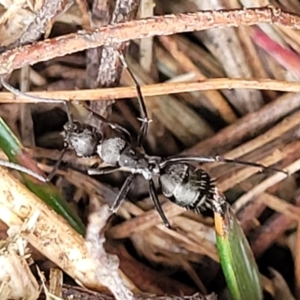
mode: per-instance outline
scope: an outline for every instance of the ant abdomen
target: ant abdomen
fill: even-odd
[[[207,172],[201,169],[197,169],[193,166],[185,163],[178,163],[174,164],[168,165],[161,170],[160,182],[163,194],[173,202],[178,205],[190,209],[194,210],[199,211],[200,207],[205,206],[210,207],[210,202],[214,199],[215,187],[214,181]]]

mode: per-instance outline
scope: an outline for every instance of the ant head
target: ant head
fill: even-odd
[[[102,137],[97,131],[95,131],[93,127],[85,125],[80,125],[82,124],[76,122],[72,124],[68,123],[64,126],[64,130],[63,134],[65,144],[76,152],[76,155],[80,157],[88,157],[95,154],[98,145]]]

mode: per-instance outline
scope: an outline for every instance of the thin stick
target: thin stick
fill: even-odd
[[[159,96],[169,94],[173,94],[198,91],[221,89],[245,89],[268,90],[287,92],[300,92],[300,83],[268,79],[240,79],[218,78],[217,78],[194,82],[170,82],[155,84],[141,86],[141,91],[144,97]],[[41,102],[41,98],[48,100],[54,101],[58,100],[57,103],[62,103],[62,101],[86,101],[87,99],[90,101],[105,101],[115,99],[122,99],[136,97],[136,89],[133,85],[127,87],[102,88],[96,89],[68,90],[56,91],[51,91],[29,92],[24,95],[13,93],[19,97],[16,97],[10,93],[0,92],[0,103],[34,103]],[[34,96],[30,98],[27,96]]]
[[[121,43],[131,40],[160,35],[169,35],[182,32],[187,32],[204,30],[212,28],[218,28],[230,26],[239,26],[243,25],[247,26],[265,23],[280,25],[290,28],[296,29],[300,29],[300,17],[294,14],[285,12],[278,8],[270,6],[267,7],[213,11],[202,11],[193,13],[159,16],[146,19],[132,21],[101,27],[90,33],[84,31],[80,31],[75,34],[70,34],[51,39],[44,40],[33,45],[28,45],[4,52],[0,57],[0,75],[7,74],[28,64],[32,65],[38,62],[47,61],[53,58],[85,50],[89,48],[94,48],[113,43]]]

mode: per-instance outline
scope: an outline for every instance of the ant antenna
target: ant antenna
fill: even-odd
[[[92,113],[97,118],[101,121],[109,126],[114,130],[115,130],[120,133],[124,134],[129,138],[129,142],[131,142],[131,135],[128,130],[123,127],[122,126],[115,123],[112,123],[110,122],[105,118],[90,108],[85,104],[84,103],[80,103],[83,107]]]
[[[41,175],[40,175],[33,171],[27,168],[11,162],[3,160],[0,160],[0,165],[1,167],[5,167],[10,169],[18,171],[31,176],[41,181],[42,182],[48,182],[47,178],[45,178]]]
[[[17,89],[13,87],[1,77],[1,82],[6,89],[12,93],[18,96],[23,97],[34,100],[37,102],[46,103],[60,103],[64,105],[66,109],[67,116],[71,129],[73,128],[73,120],[71,114],[70,104],[68,101],[60,99],[46,98],[42,98],[26,94]],[[109,122],[108,120],[88,107],[88,106],[83,103],[80,103],[83,107],[95,115],[99,120],[108,125],[113,129],[128,136],[130,139],[131,137],[130,133],[126,130],[126,129],[119,125],[114,123]]]
[[[60,99],[44,98],[34,96],[24,93],[10,85],[4,78],[5,77],[0,77],[1,82],[4,87],[13,94],[20,97],[25,97],[25,98],[33,100],[37,103],[59,103],[64,105],[65,107],[66,112],[68,120],[68,122],[70,125],[70,131],[74,130],[73,129],[74,124],[72,119],[71,112],[68,101]],[[59,158],[54,166],[52,170],[49,174],[47,180],[50,181],[54,176],[65,154],[67,149],[65,147],[62,152]]]
[[[138,147],[142,146],[144,140],[147,134],[148,128],[148,124],[152,121],[148,118],[146,106],[144,100],[144,98],[141,91],[141,88],[136,78],[131,70],[128,66],[125,60],[125,58],[122,52],[120,51],[119,50],[119,55],[121,63],[123,64],[124,68],[126,68],[131,77],[134,82],[136,89],[137,93],[137,97],[140,109],[141,114],[141,118],[138,119],[142,121],[143,122],[138,135],[137,144]]]
[[[0,77],[1,82],[4,87],[13,94],[17,96],[22,97],[36,101],[34,102],[37,103],[59,103],[64,105],[65,106],[67,115],[68,121],[71,125],[73,128],[73,121],[71,116],[71,112],[68,101],[60,99],[47,98],[43,98],[31,95],[24,93],[10,85],[5,79],[4,77]]]
[[[160,167],[163,168],[167,165],[170,164],[190,162],[198,162],[202,163],[209,162],[222,162],[226,163],[239,165],[248,166],[259,168],[265,170],[269,170],[277,172],[281,172],[287,175],[289,174],[285,171],[277,168],[271,167],[267,167],[261,164],[252,162],[248,162],[234,159],[227,159],[223,157],[219,156],[213,157],[200,157],[188,156],[186,157],[177,157],[169,158],[165,160],[160,163]]]

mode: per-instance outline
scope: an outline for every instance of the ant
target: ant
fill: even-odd
[[[98,175],[107,174],[119,171],[129,173],[110,209],[112,213],[116,213],[128,193],[135,176],[142,175],[148,182],[149,193],[154,205],[166,227],[171,228],[170,224],[163,211],[158,198],[153,178],[158,175],[159,185],[164,196],[174,203],[185,208],[200,212],[201,208],[207,208],[222,214],[226,205],[226,201],[224,197],[217,197],[218,193],[214,181],[207,172],[190,164],[193,162],[203,163],[210,162],[221,162],[254,167],[264,170],[269,170],[286,173],[280,169],[269,167],[256,163],[232,159],[227,159],[220,156],[211,157],[191,156],[179,156],[163,158],[158,156],[150,156],[146,154],[143,147],[143,143],[147,135],[148,127],[151,120],[148,118],[147,111],[141,89],[134,75],[129,68],[122,53],[120,53],[120,60],[131,76],[136,88],[141,118],[139,119],[142,123],[136,141],[132,141],[131,136],[127,130],[120,125],[110,122],[103,117],[86,107],[90,111],[98,118],[109,126],[123,135],[125,137],[115,137],[103,139],[101,134],[94,127],[87,125],[82,125],[72,120],[69,106],[65,100],[54,100],[57,102],[63,103],[67,110],[68,122],[64,127],[64,134],[65,147],[62,156],[68,148],[73,149],[78,156],[87,157],[93,155],[97,155],[102,159],[104,166],[94,169],[89,169],[87,174],[94,175]],[[11,87],[2,79],[3,85],[9,90],[15,94],[27,96]],[[59,164],[57,163],[48,178],[52,178]],[[45,99],[48,103],[52,99]],[[42,99],[35,97],[35,100]],[[60,164],[62,157],[58,161]]]

